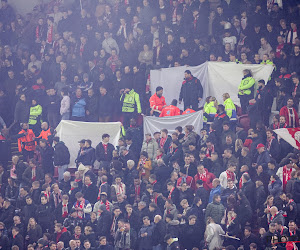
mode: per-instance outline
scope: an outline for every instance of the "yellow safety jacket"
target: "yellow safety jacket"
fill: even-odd
[[[28,124],[31,125],[36,125],[39,120],[40,122],[40,117],[42,113],[42,107],[41,105],[37,105],[32,107],[31,106],[30,111],[29,121]]]
[[[253,90],[255,82],[255,79],[251,77],[245,77],[247,78],[243,78],[239,86],[239,93],[237,94],[242,95],[250,95]],[[241,91],[242,89],[243,91],[243,92]]]
[[[137,113],[141,113],[141,105],[139,97],[139,94],[137,93],[132,89],[131,91],[125,94],[122,94],[120,100],[122,103],[122,112],[127,113],[131,113],[135,112],[135,109],[137,109]]]

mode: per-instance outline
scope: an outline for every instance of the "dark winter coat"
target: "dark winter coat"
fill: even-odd
[[[29,237],[28,243],[31,244],[36,243],[42,236],[42,228],[37,224],[35,229],[31,229],[27,231],[27,234]]]
[[[95,204],[97,201],[98,193],[98,189],[94,183],[92,183],[92,184],[88,186],[84,185],[82,189],[82,193],[83,193],[85,199],[89,201],[91,204]]]
[[[27,102],[22,102],[24,101],[19,100],[16,105],[14,115],[14,119],[18,124],[23,123],[28,123],[29,119],[30,109],[30,107]]]
[[[203,96],[203,88],[201,84],[200,80],[195,77],[192,76],[191,78],[187,79],[184,80],[182,84],[180,93],[179,98],[180,101],[184,100],[185,106],[196,104],[198,103],[198,98],[202,98]]]
[[[96,157],[97,161],[109,161],[109,163],[112,159],[112,153],[115,148],[114,147],[112,144],[108,143],[107,150],[107,154],[105,154],[105,149],[104,151],[103,143],[101,142],[97,145],[96,150]]]
[[[95,161],[95,149],[91,147],[87,148],[83,148],[85,149],[82,151],[81,159],[81,163],[86,166],[93,166],[93,165]]]
[[[114,106],[113,100],[112,99],[110,95],[107,94],[103,96],[101,95],[99,96],[98,105],[98,116],[101,117],[111,116],[113,112]]]
[[[87,120],[93,122],[99,121],[98,120],[98,99],[96,95],[91,96],[93,97],[88,97],[86,100],[86,111],[89,111],[89,115],[86,116]]]
[[[255,207],[255,184],[251,181],[253,180],[249,180],[249,181],[243,184],[242,189],[242,190],[247,198],[253,210]]]
[[[98,227],[97,234],[99,236],[104,236],[109,237],[110,233],[110,230],[112,222],[112,216],[111,212],[107,211],[103,211],[105,212],[102,212],[98,220],[97,229]]]
[[[157,245],[165,243],[164,242],[164,237],[166,234],[166,225],[164,221],[162,220],[161,220],[157,223],[153,225],[155,225],[154,230],[152,236],[152,238],[153,246],[157,246]]]
[[[45,148],[41,148],[40,153],[41,153],[42,163],[42,167],[44,171],[44,173],[53,173],[53,160],[54,152],[53,148],[48,145],[47,144]]]
[[[66,145],[62,142],[60,140],[54,147],[54,158],[53,156],[54,164],[55,166],[59,166],[68,165],[70,162],[70,155],[69,150]]]

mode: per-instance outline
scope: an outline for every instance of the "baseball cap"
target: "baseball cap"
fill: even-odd
[[[263,143],[262,145],[261,143],[257,145],[256,149],[263,148],[265,147]]]

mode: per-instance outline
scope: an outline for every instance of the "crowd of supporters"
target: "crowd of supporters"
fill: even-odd
[[[138,249],[142,250],[183,249],[298,249],[300,232],[300,152],[274,133],[275,128],[299,128],[298,112],[300,93],[300,35],[298,31],[300,16],[300,2],[295,0],[100,0],[52,0],[41,3],[23,17],[5,0],[1,0],[0,23],[0,248],[17,250],[76,249]],[[268,81],[260,80],[256,83],[251,70],[245,69],[241,81],[235,84],[241,107],[234,104],[228,93],[223,93],[223,101],[212,96],[205,97],[202,84],[189,70],[185,71],[180,94],[170,103],[166,103],[161,86],[157,87],[155,93],[151,93],[150,69],[199,65],[207,61],[271,65],[275,68]],[[70,162],[70,150],[56,135],[55,129],[61,120],[93,122],[122,121],[121,136],[116,147],[110,143],[110,134],[94,135],[103,139],[98,145],[93,145],[93,138],[81,139],[75,162]],[[162,117],[188,114],[203,109],[204,117],[203,129],[197,132],[191,124],[171,128],[176,132],[170,133],[165,127],[153,134],[144,134],[141,124],[144,115]],[[9,155],[16,141],[19,154]],[[182,111],[177,107],[177,100],[185,105]]]

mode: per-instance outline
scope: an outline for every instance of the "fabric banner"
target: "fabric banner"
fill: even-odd
[[[149,133],[152,135],[156,132],[160,132],[162,128],[163,129],[167,129],[170,136],[174,131],[175,133],[175,128],[178,126],[182,126],[183,128],[187,125],[193,125],[197,134],[200,134],[200,130],[202,129],[203,125],[203,113],[202,111],[198,111],[190,114],[168,117],[156,117],[150,116],[144,117],[143,125],[144,127],[144,134]]]
[[[151,92],[154,93],[157,86],[162,86],[164,89],[164,95],[168,106],[174,98],[178,100],[182,83],[184,79],[184,71],[188,69],[192,72],[192,74],[200,80],[204,91],[203,99],[199,105],[203,107],[206,96],[215,96],[219,103],[223,103],[222,96],[225,92],[229,93],[234,103],[240,106],[240,103],[237,95],[238,91],[238,87],[243,77],[243,69],[250,69],[256,82],[262,78],[267,83],[270,76],[273,70],[273,66],[269,65],[264,65],[238,64],[230,62],[204,62],[206,63],[193,67],[183,66],[181,67],[165,68],[158,70],[151,70],[150,75],[151,84],[150,85]],[[183,109],[183,104],[177,106],[181,109]]]
[[[299,150],[300,150],[300,128],[280,128],[282,129],[277,129],[273,131],[280,137],[290,144],[290,145]]]
[[[106,133],[110,135],[110,143],[117,147],[120,134],[120,128],[121,122],[110,122],[106,123],[92,122],[81,122],[65,120],[62,120],[56,129],[57,133],[57,136],[59,136],[61,141],[63,141],[69,149],[71,157],[70,160],[70,167],[75,166],[75,160],[77,156],[79,150],[79,146],[78,142],[83,139],[90,139],[92,142],[92,147],[96,148],[96,147],[102,140],[102,135]]]

